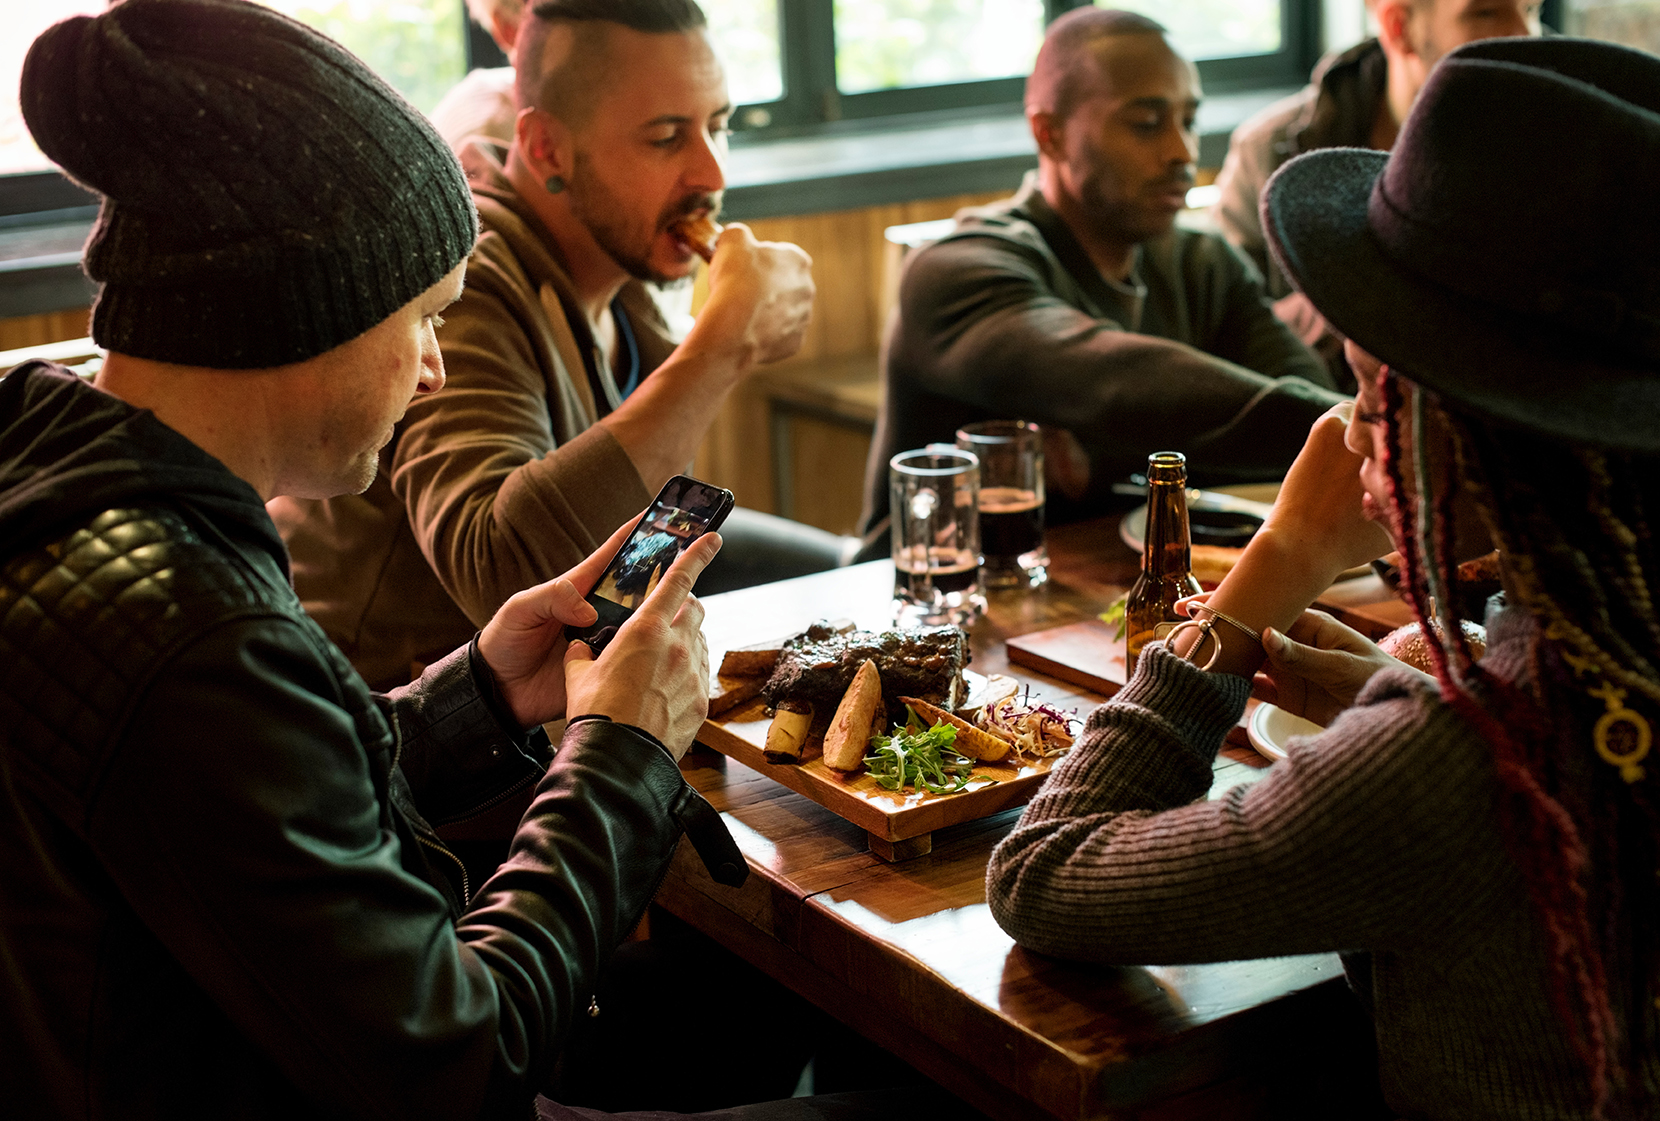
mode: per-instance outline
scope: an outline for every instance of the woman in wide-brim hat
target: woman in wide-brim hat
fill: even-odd
[[[1660,834],[1654,806],[1660,754],[1651,744],[1660,709],[1660,347],[1660,58],[1607,44],[1549,39],[1484,41],[1451,53],[1431,76],[1392,154],[1355,150],[1315,152],[1285,165],[1266,191],[1263,222],[1284,269],[1349,343],[1360,395],[1316,424],[1270,518],[1228,579],[1088,721],[1083,737],[994,855],[987,881],[994,914],[1021,943],[1058,955],[1116,961],[1192,961],[1340,950],[1375,1025],[1382,1091],[1394,1114],[1430,1118],[1648,1118],[1660,1112]],[[1404,590],[1423,626],[1442,607],[1431,676],[1403,667],[1330,618],[1302,610],[1340,570],[1389,548],[1382,526],[1405,558]],[[1204,803],[1215,753],[1267,659],[1267,691],[1283,705],[1329,724],[1254,785]],[[1450,588],[1471,537],[1499,548],[1506,595],[1488,612],[1488,654],[1473,661]]]

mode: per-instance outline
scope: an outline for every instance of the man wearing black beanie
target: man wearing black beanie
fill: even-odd
[[[563,624],[592,621],[582,598],[622,534],[561,578],[518,594],[470,641],[396,694],[374,695],[300,608],[265,501],[278,494],[323,497],[365,487],[405,405],[445,381],[433,325],[459,294],[476,218],[459,165],[422,117],[348,52],[304,26],[243,0],[128,0],[99,16],[61,22],[37,39],[23,68],[23,113],[40,148],[104,200],[85,263],[101,286],[92,331],[110,353],[93,386],[46,362],[27,362],[0,380],[0,950],[0,1077],[8,1117],[511,1117],[576,1115],[537,1096],[573,1023],[587,1020],[603,964],[637,923],[685,829],[725,883],[742,880],[744,857],[675,765],[704,719],[708,666],[692,582],[720,545],[712,535],[687,551],[599,659],[562,639]],[[433,830],[515,790],[535,788],[508,864],[473,883]],[[540,724],[569,712],[569,729],[551,767]]]

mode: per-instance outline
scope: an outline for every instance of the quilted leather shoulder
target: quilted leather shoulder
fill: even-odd
[[[105,510],[59,540],[10,556],[0,567],[0,713],[0,731],[12,759],[31,767],[76,803],[82,803],[101,768],[103,756],[148,681],[172,653],[209,628],[236,617],[290,615],[270,584],[221,544],[207,541],[186,517],[165,505]]]

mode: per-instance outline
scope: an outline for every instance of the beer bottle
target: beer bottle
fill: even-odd
[[[1147,509],[1142,570],[1126,601],[1127,675],[1133,675],[1141,648],[1155,638],[1155,628],[1161,623],[1182,621],[1173,609],[1176,600],[1202,591],[1191,570],[1191,547],[1187,507],[1185,456],[1178,452],[1168,451],[1151,454],[1147,472]]]

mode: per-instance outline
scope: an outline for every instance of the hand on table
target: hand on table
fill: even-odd
[[[721,539],[712,532],[700,538],[679,557],[632,616],[618,628],[615,636],[597,660],[586,643],[571,643],[564,656],[565,686],[570,714],[600,714],[651,733],[665,745],[677,761],[686,753],[707,716],[710,674],[708,650],[701,628],[705,609],[690,593],[697,577],[720,550]]]
[[[1255,696],[1324,726],[1350,705],[1374,673],[1384,668],[1411,668],[1382,651],[1376,644],[1323,611],[1307,610],[1283,634],[1270,630],[1262,635],[1267,661],[1256,678]]]
[[[786,243],[757,241],[749,228],[740,222],[727,225],[719,237],[709,270],[709,296],[687,341],[708,342],[716,347],[735,346],[741,350],[740,366],[778,361],[795,353],[803,341],[811,315],[815,292],[811,273],[812,259],[799,247]]]
[[[565,625],[585,626],[595,621],[597,613],[583,598],[593,587],[608,562],[639,521],[636,517],[617,529],[599,549],[561,577],[518,592],[505,603],[480,633],[479,647],[512,714],[523,729],[561,717],[566,714]]]

